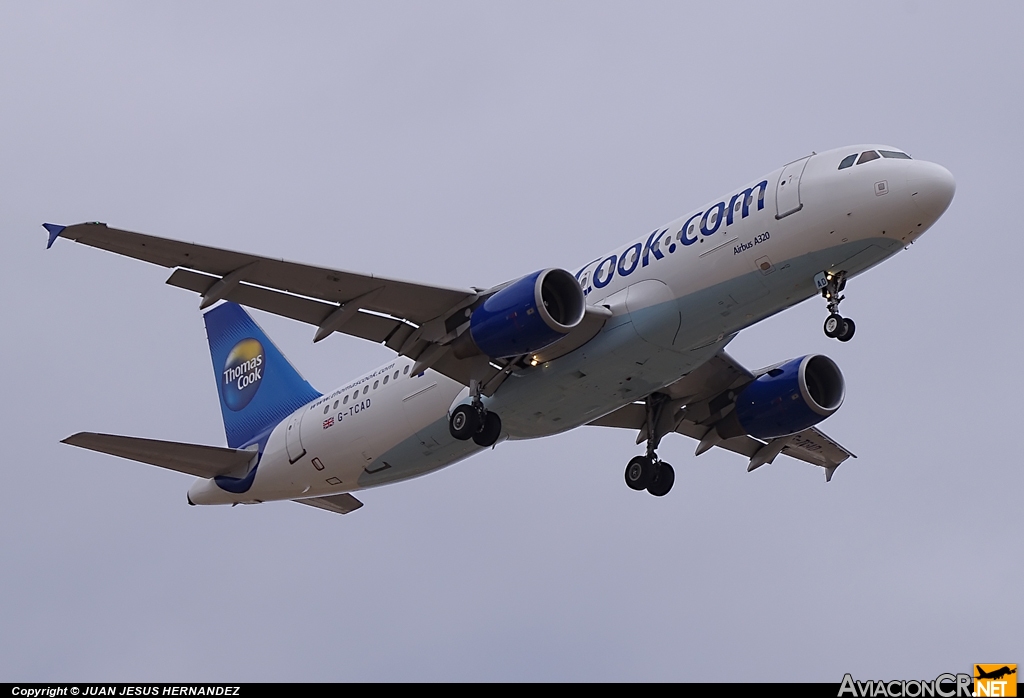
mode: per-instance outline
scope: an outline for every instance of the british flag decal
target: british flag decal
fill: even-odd
[[[334,425],[334,417],[331,417],[323,421],[323,429],[326,429]]]

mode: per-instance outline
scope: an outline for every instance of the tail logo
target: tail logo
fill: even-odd
[[[239,411],[245,408],[254,397],[261,383],[265,366],[265,352],[259,341],[253,338],[247,338],[238,342],[229,353],[222,372],[222,395],[225,405],[233,411]]]

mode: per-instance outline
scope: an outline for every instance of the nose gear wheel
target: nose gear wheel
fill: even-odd
[[[826,299],[829,315],[825,321],[823,327],[825,335],[843,342],[849,341],[853,337],[855,330],[855,324],[851,319],[842,317],[839,313],[840,302],[846,297],[841,294],[846,284],[846,271],[824,272],[815,279],[823,278],[823,284],[821,290],[822,296]]]

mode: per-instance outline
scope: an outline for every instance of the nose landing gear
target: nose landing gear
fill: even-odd
[[[453,410],[449,420],[449,426],[450,434],[455,438],[463,441],[471,439],[479,446],[486,448],[496,444],[501,432],[501,419],[497,414],[488,410],[483,405],[475,380],[471,386],[472,403],[459,405]]]
[[[841,295],[846,283],[846,271],[837,272],[821,272],[815,278],[815,282],[827,302],[827,307],[830,314],[825,321],[823,330],[826,336],[837,339],[843,342],[849,341],[854,335],[856,326],[852,319],[842,317],[839,313],[839,307],[841,302],[845,297]]]
[[[670,491],[674,483],[674,470],[671,465],[660,460],[655,453],[662,437],[660,426],[670,400],[666,396],[655,393],[646,399],[647,417],[647,455],[634,457],[625,468],[625,481],[628,487],[636,491],[646,490],[654,496],[664,496]]]

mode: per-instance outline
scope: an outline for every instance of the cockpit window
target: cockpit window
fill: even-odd
[[[902,152],[896,151],[879,150],[881,156],[885,158],[902,159],[912,159],[910,156]]]
[[[841,170],[852,166],[857,158],[857,154],[855,153],[844,158],[839,165],[838,169]]]
[[[878,153],[872,150],[870,151],[864,151],[857,162],[858,165],[867,162],[877,159],[880,157]]]

